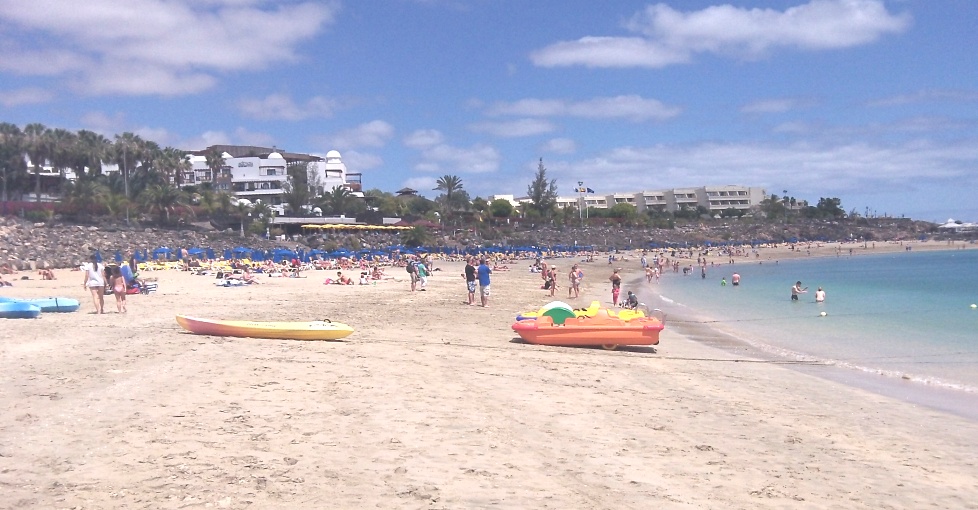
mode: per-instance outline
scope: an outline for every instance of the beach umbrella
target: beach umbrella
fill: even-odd
[[[212,248],[207,248],[206,251],[206,257],[209,259],[215,259],[215,253]]]
[[[162,256],[164,258],[168,258],[172,254],[172,250],[168,248],[163,247],[153,250],[153,259],[155,260]]]

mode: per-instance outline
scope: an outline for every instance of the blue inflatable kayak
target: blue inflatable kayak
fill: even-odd
[[[78,300],[70,298],[60,298],[56,297],[48,298],[20,299],[5,297],[0,297],[0,304],[5,303],[23,303],[33,305],[37,307],[43,312],[49,313],[56,312],[64,313],[77,311],[81,305]]]
[[[15,302],[0,302],[0,318],[8,318],[12,319],[21,318],[37,318],[41,313],[41,309],[37,306],[27,303],[13,301]]]

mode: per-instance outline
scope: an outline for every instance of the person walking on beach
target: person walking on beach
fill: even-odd
[[[545,284],[545,288],[549,289],[550,296],[553,297],[555,294],[557,287],[557,270],[556,266],[551,266],[546,276]]]
[[[96,310],[94,313],[100,314],[104,313],[104,290],[105,286],[104,269],[104,265],[98,262],[98,256],[93,254],[90,259],[90,263],[85,264],[83,269],[84,273],[84,279],[83,286],[91,292]]]
[[[580,293],[580,275],[579,266],[575,264],[572,267],[568,275],[569,280],[568,295],[569,298],[572,297],[572,292],[574,298],[578,298]]]
[[[797,281],[795,285],[791,289],[791,301],[799,301],[799,294],[807,293],[807,287],[802,288],[802,281]]]
[[[420,281],[420,291],[426,291],[427,280],[429,273],[429,268],[425,264],[423,259],[416,263],[416,268],[418,277]]]
[[[126,300],[127,292],[125,279],[119,266],[115,266],[112,270],[112,277],[110,281],[110,287],[115,297],[118,313],[126,313]]]
[[[406,266],[406,271],[409,273],[411,285],[411,290],[412,292],[416,291],[419,278],[416,263],[412,260],[408,260]]]
[[[621,284],[621,277],[619,273],[622,268],[616,268],[613,273],[609,278],[612,284],[612,291],[613,305],[618,305],[619,301],[620,288]]]
[[[817,303],[821,303],[825,301],[826,294],[822,287],[818,287],[817,291],[815,293],[815,300]]]
[[[476,269],[473,263],[473,258],[471,257],[466,258],[466,263],[463,275],[465,279],[468,294],[467,297],[467,304],[471,306],[475,305],[476,277]]]
[[[477,270],[477,275],[480,289],[481,305],[483,307],[489,307],[490,287],[490,275],[492,271],[486,263],[486,259],[480,259],[480,264]]]

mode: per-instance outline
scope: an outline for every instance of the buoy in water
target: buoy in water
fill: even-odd
[[[820,316],[824,317],[827,316],[827,313],[823,311],[823,312],[820,313]]]
[[[977,304],[974,303],[969,306],[973,309],[974,309],[978,308],[978,304]]]

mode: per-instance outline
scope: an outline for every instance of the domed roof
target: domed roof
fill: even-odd
[[[276,152],[272,152],[268,155],[267,159],[284,159],[284,158],[280,153]]]
[[[326,155],[326,159],[341,159],[341,153],[336,150],[329,150]]]

